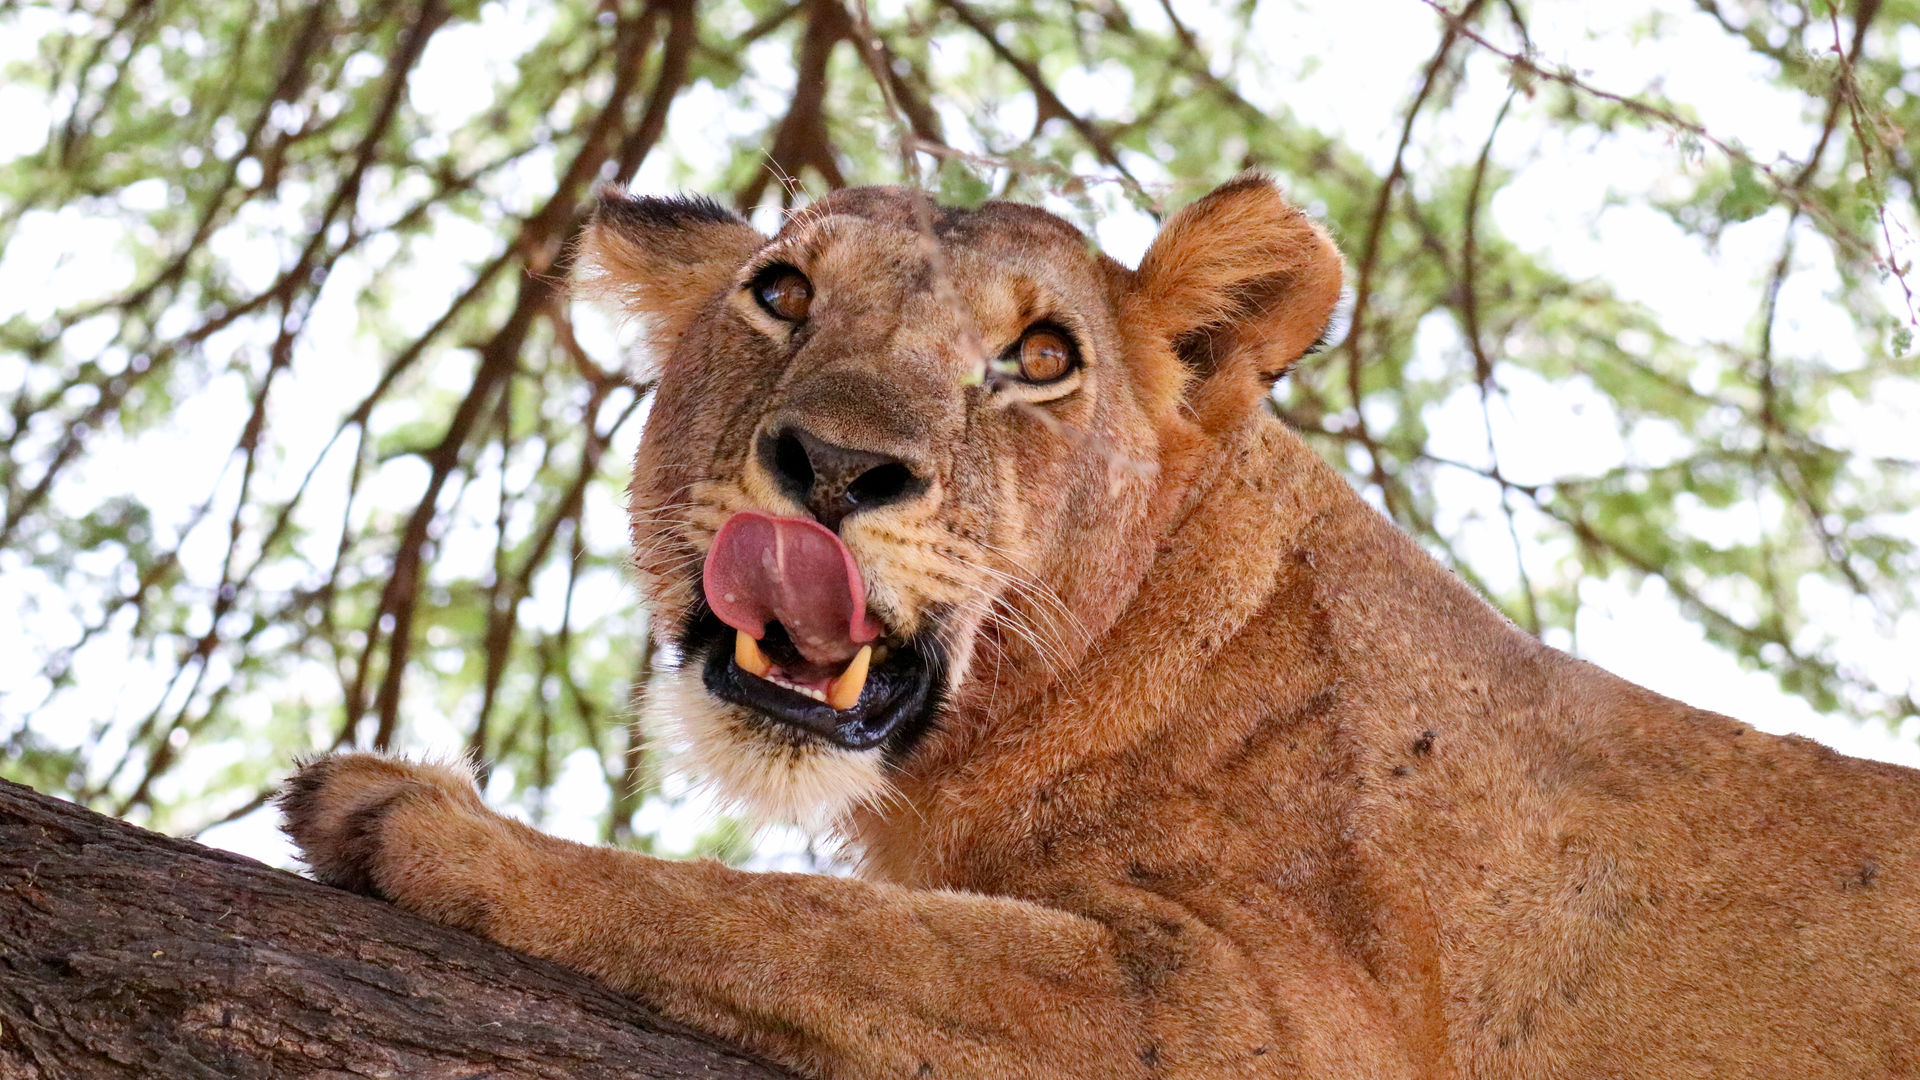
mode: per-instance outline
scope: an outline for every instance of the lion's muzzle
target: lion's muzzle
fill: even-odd
[[[865,749],[884,742],[909,721],[924,718],[934,705],[939,664],[931,643],[888,641],[883,624],[866,610],[864,586],[856,559],[832,530],[813,520],[743,510],[727,520],[717,534],[702,567],[702,589],[710,614],[704,680],[710,693],[789,726],[851,749]]]

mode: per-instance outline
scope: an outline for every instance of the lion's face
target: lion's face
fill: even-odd
[[[1246,242],[1183,225],[1208,199],[1177,218],[1137,273],[1096,252],[1077,229],[1035,207],[1004,203],[951,211],[903,189],[843,190],[795,215],[771,241],[706,201],[605,198],[585,246],[593,283],[650,319],[659,378],[631,489],[635,563],[656,621],[678,658],[650,697],[695,767],[726,794],[777,817],[805,817],[883,794],[887,776],[942,720],[1012,704],[1076,666],[1138,585],[1204,436],[1203,385],[1241,411],[1322,329],[1339,280],[1306,282],[1296,248],[1333,249],[1257,178],[1223,188],[1209,199],[1286,218],[1288,243],[1224,286],[1208,276]],[[1310,291],[1304,340],[1249,343],[1244,323],[1271,318],[1275,292]]]

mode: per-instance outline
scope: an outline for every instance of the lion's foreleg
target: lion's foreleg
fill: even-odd
[[[679,862],[558,840],[486,809],[463,770],[357,754],[321,759],[300,770],[281,799],[288,828],[319,878],[383,896],[412,911],[574,968],[647,1001],[669,1016],[817,1076],[836,1078],[955,1076],[972,1078],[1309,1076],[1330,1080],[1415,1076],[1399,1038],[1365,986],[1303,936],[1290,992],[1275,995],[1232,943],[1198,941],[1123,903],[1110,922],[1011,898],[893,886],[817,875],[742,872],[710,861]]]
[[[815,875],[746,873],[708,861],[678,862],[554,839],[486,809],[457,770],[416,767],[367,754],[316,761],[295,778],[283,800],[291,832],[320,878],[383,895],[404,907],[569,966],[645,999],[672,1017],[813,1073],[831,1077],[968,1076],[1066,1076],[1097,1065],[1101,1076],[1144,1074],[1155,1055],[1107,928],[1089,919],[1019,901],[952,892],[920,891]]]

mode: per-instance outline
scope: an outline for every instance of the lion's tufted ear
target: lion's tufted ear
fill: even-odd
[[[1180,211],[1167,223],[1140,263],[1129,305],[1133,332],[1168,342],[1198,384],[1188,393],[1189,404],[1205,423],[1223,421],[1263,397],[1274,381],[1323,338],[1341,296],[1343,258],[1325,231],[1285,199],[1271,178],[1259,173],[1243,173]]]
[[[611,302],[648,321],[647,334],[658,356],[669,352],[707,301],[765,241],[763,237],[734,212],[703,196],[634,197],[617,188],[604,189],[580,241],[576,290],[582,295]]]

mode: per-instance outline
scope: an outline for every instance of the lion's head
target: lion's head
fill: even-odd
[[[771,240],[706,199],[604,196],[581,250],[587,287],[645,320],[659,379],[631,485],[635,564],[657,624],[679,660],[652,688],[653,712],[672,724],[692,766],[730,796],[772,816],[808,817],[882,795],[888,772],[941,724],[981,722],[1074,667],[1128,603],[1209,456],[1213,435],[1241,423],[1282,372],[1321,338],[1340,294],[1341,260],[1331,241],[1264,178],[1248,175],[1219,188],[1172,218],[1135,271],[1101,254],[1075,227],[1036,207],[992,201],[972,210],[939,207],[911,189],[841,190],[794,214]]]

